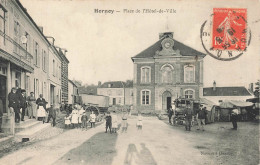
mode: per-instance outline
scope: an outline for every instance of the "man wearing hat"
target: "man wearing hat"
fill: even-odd
[[[20,93],[19,96],[20,107],[22,110],[21,121],[24,121],[25,112],[26,106],[26,95],[25,97],[26,93],[25,95],[26,92],[23,88],[21,91],[21,95]]]
[[[10,93],[8,95],[8,106],[10,110],[10,113],[13,113],[14,111],[15,115],[15,122],[19,123],[20,122],[19,107],[19,98],[17,92],[16,94],[17,90],[14,86],[14,88],[12,88]]]
[[[198,126],[197,130],[200,130],[202,127],[202,131],[204,131],[205,120],[207,115],[207,112],[205,108],[204,109],[202,104],[201,103],[199,110],[197,114],[197,118]]]

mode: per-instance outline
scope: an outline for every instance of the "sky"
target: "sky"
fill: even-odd
[[[81,81],[88,84],[97,84],[99,80],[101,82],[133,79],[133,63],[131,58],[154,43],[159,40],[159,33],[167,31],[174,32],[174,39],[179,41],[203,53],[206,53],[202,46],[200,39],[200,29],[202,24],[205,20],[209,19],[214,7],[247,8],[248,26],[251,30],[252,34],[252,39],[247,52],[237,59],[232,61],[220,61],[213,58],[208,55],[204,58],[204,86],[212,86],[214,79],[217,83],[217,86],[244,86],[248,87],[249,83],[254,82],[259,79],[260,73],[260,6],[258,1],[254,0],[249,2],[245,1],[210,1],[202,0],[198,2],[193,0],[187,1],[180,0],[170,1],[111,1],[107,2],[102,0],[97,1],[71,0],[43,0],[20,0],[23,5],[31,16],[39,26],[43,26],[43,31],[46,36],[53,36],[57,46],[68,49],[67,56],[70,62],[69,65],[69,78]],[[155,9],[172,9],[176,11],[175,13],[123,13],[124,9],[132,10]],[[112,14],[104,13],[95,13],[94,9],[105,10],[112,10],[121,11]]]

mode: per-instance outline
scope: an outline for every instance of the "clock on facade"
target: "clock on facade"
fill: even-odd
[[[169,42],[165,42],[164,45],[164,47],[168,49],[169,47],[170,49],[171,43]]]

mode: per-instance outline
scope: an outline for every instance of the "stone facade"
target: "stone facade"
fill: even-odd
[[[150,112],[166,110],[173,102],[176,98],[183,97],[195,99],[199,99],[199,98],[203,84],[203,58],[205,55],[177,41],[172,38],[173,34],[171,33],[160,34],[160,40],[150,47],[132,58],[134,65],[134,80],[133,93],[134,97],[133,102],[135,111]]]

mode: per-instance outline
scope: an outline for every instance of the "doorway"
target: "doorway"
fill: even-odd
[[[6,97],[7,93],[7,90],[6,77],[2,75],[0,75],[0,99],[2,100],[3,108],[3,113],[7,113],[6,107],[7,95]]]
[[[162,95],[162,110],[166,110],[170,108],[169,107],[171,106],[172,99],[172,95],[169,91],[165,91]]]
[[[55,86],[51,84],[50,87],[50,106],[52,104],[53,106],[55,102],[54,98],[55,100],[54,94],[54,90]]]
[[[116,105],[116,98],[113,98],[113,105]]]

